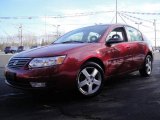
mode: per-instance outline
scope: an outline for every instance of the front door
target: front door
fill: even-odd
[[[132,46],[129,44],[128,43],[125,31],[123,27],[120,27],[115,29],[108,35],[107,40],[108,40],[115,37],[121,40],[121,42],[120,43],[116,43],[112,44],[109,46],[107,46],[106,51],[107,54],[105,55],[108,57],[107,68],[106,67],[107,71],[107,73],[110,77],[112,75],[124,73],[131,70],[132,58],[131,49],[132,51]]]

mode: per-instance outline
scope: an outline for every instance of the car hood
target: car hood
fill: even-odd
[[[37,48],[28,50],[26,51],[24,51],[13,56],[14,57],[47,57],[59,55],[63,55],[67,54],[67,52],[73,49],[79,48],[85,46],[87,46],[87,43],[81,43],[75,44],[77,43],[73,44],[75,43],[71,44],[54,44],[50,45]]]

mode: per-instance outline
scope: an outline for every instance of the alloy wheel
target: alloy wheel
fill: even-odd
[[[147,57],[146,60],[146,65],[145,63],[146,70],[146,72],[149,76],[151,74],[152,68],[152,61],[150,57]]]
[[[82,94],[88,96],[86,95],[91,95],[96,93],[99,89],[102,83],[102,76],[99,70],[95,67],[84,67],[80,72],[78,78],[78,88],[79,90]]]

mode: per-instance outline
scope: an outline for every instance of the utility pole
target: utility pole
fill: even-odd
[[[155,51],[156,49],[156,38],[157,40],[156,31],[157,31],[156,28],[156,20],[155,18],[153,23],[154,27],[155,37]]]
[[[118,15],[117,10],[117,0],[116,1],[116,25],[117,23],[117,13]]]
[[[22,32],[22,24],[20,24],[19,29],[20,34],[19,39],[20,37],[20,46],[22,46],[22,37],[23,39]]]

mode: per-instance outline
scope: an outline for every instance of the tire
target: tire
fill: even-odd
[[[149,55],[147,55],[144,61],[143,67],[139,70],[139,71],[141,75],[141,76],[145,77],[149,77],[151,75],[152,71],[152,57]]]
[[[91,97],[96,95],[100,93],[103,87],[104,83],[104,76],[103,78],[104,74],[103,69],[96,63],[92,62],[88,62],[82,66],[77,76],[77,81],[76,79],[77,84],[76,86],[79,94],[84,97]]]

